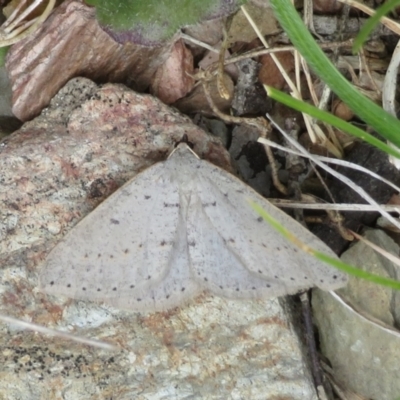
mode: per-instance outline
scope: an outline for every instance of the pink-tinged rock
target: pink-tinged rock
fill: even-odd
[[[192,76],[194,75],[193,58],[191,51],[186,47],[182,40],[178,40],[173,46],[169,56],[164,64],[158,68],[151,85],[151,92],[157,97],[167,104],[171,104],[183,97],[192,90],[195,82],[194,78]]]
[[[95,10],[76,0],[67,0],[55,10],[38,30],[28,38],[12,46],[8,55],[6,65],[12,85],[12,110],[15,116],[24,121],[31,119],[40,113],[43,108],[48,105],[50,100],[69,79],[76,76],[86,76],[97,81],[120,82],[125,81],[137,90],[142,90],[147,87],[158,66],[162,63],[169,52],[169,47],[165,46],[158,48],[145,48],[128,43],[124,45],[118,44],[106,33],[99,26],[95,17]]]

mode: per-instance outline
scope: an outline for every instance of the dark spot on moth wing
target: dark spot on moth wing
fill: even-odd
[[[69,282],[67,285],[67,288],[71,288],[71,284]],[[53,284],[52,282],[51,284]]]
[[[82,287],[82,290],[85,291],[86,291],[86,287]]]
[[[125,254],[129,253],[129,249],[125,249],[124,252]]]
[[[117,291],[117,287],[113,287],[112,291],[113,289],[113,291]]]
[[[263,220],[263,218],[262,217],[258,217],[257,220],[257,222],[262,222]]]
[[[97,292],[100,292],[102,290],[99,288],[97,288]]]
[[[195,247],[196,246],[196,242],[192,240],[193,241],[188,242],[188,245],[191,247]]]
[[[136,286],[132,284],[128,287],[130,287],[132,289]]]
[[[118,225],[121,223],[117,220],[112,218],[110,220],[111,224]]]
[[[179,203],[168,203],[164,202],[164,207],[167,208],[179,208],[180,204],[179,206]]]
[[[150,195],[146,195],[144,196],[145,200],[147,200],[151,198],[151,196]]]

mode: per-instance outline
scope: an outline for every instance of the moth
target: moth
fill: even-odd
[[[251,206],[249,200],[259,204],[279,222],[311,247],[335,257],[334,253],[324,243],[296,221],[269,202],[235,176],[198,157],[186,143],[180,143],[165,161],[158,163],[138,174],[108,198],[73,228],[51,251],[40,274],[40,285],[46,293],[103,303],[119,308],[143,312],[149,312],[166,310],[183,304],[202,292],[207,291],[214,295],[239,299],[276,297],[295,293],[315,286],[325,290],[333,290],[346,285],[346,275],[306,253],[282,236],[258,215]]]

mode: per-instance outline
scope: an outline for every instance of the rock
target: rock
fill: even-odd
[[[137,94],[121,85],[106,84],[100,87],[87,79],[79,78],[69,82],[52,101],[49,108],[0,144],[0,166],[2,174],[0,233],[0,288],[2,313],[85,337],[111,342],[120,348],[116,351],[102,350],[21,330],[13,325],[1,325],[0,346],[0,397],[35,400],[63,398],[68,399],[116,398],[121,399],[206,399],[263,399],[268,398],[317,399],[302,347],[294,328],[287,303],[281,299],[258,301],[227,300],[203,294],[186,306],[161,313],[138,314],[92,303],[45,295],[37,289],[37,276],[48,251],[83,217],[112,192],[141,170],[166,157],[178,140],[186,133],[198,154],[229,170],[229,155],[219,142],[191,123],[189,119],[150,96]]]
[[[24,121],[28,120],[38,115],[43,108],[47,106],[52,98],[69,79],[76,76],[87,76],[96,81],[121,82],[127,82],[137,90],[144,90],[149,84],[158,66],[164,62],[169,53],[169,46],[158,48],[146,48],[128,43],[124,45],[118,44],[106,33],[101,29],[95,17],[95,9],[88,6],[77,0],[66,0],[58,7],[54,11],[38,30],[26,39],[12,46],[7,57],[6,65],[11,82],[13,94],[13,112],[16,117]]]
[[[366,398],[385,400],[392,400],[398,397],[400,393],[400,383],[398,379],[398,368],[400,356],[400,333],[397,328],[399,324],[399,292],[358,278],[350,277],[348,286],[338,290],[336,295],[318,290],[313,290],[313,305],[315,320],[318,326],[322,350],[331,362],[336,378],[342,386],[349,389]],[[360,241],[343,254],[342,260],[363,270],[383,276],[399,280],[398,274],[398,267]],[[375,230],[369,230],[364,234],[365,238],[381,247],[390,253],[399,256],[399,246],[388,236],[383,231]]]

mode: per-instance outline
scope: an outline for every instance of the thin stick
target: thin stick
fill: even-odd
[[[51,329],[34,323],[24,321],[0,314],[0,320],[20,327],[42,333],[60,337],[65,339],[92,346],[109,350],[115,350],[119,348],[114,345],[105,342],[92,339],[83,338],[72,334],[60,331]]]
[[[311,310],[307,293],[301,293],[300,297],[302,308],[303,319],[305,330],[305,335],[308,346],[313,375],[316,387],[323,392],[323,377],[322,370],[321,366],[319,362],[315,339],[314,336],[313,327],[312,323]]]
[[[353,169],[364,173],[374,178],[383,182],[394,189],[395,191],[400,192],[400,187],[399,187],[393,183],[377,174],[363,167],[353,163],[346,161],[322,156],[318,156],[314,154],[312,157],[322,162],[338,165]],[[305,157],[304,153],[301,153],[296,151],[280,145],[266,138],[259,138],[258,141],[265,144],[283,151],[286,152],[298,155]],[[311,157],[306,156],[310,159]]]
[[[396,228],[400,229],[400,222],[394,218],[389,214],[385,211],[379,208],[379,205],[363,188],[356,184],[347,177],[333,169],[319,160],[319,159],[310,153],[302,146],[297,142],[292,140],[292,139],[267,113],[267,116],[270,120],[273,126],[277,128],[280,132],[297,150],[303,154],[303,156],[308,158],[320,167],[327,171],[330,174],[338,179],[346,185],[352,189],[371,205],[376,206],[376,211],[389,220]],[[258,141],[262,141],[261,137]]]
[[[293,202],[292,200],[278,199],[268,199],[269,202],[278,207],[283,208],[299,209],[324,210],[348,211],[371,212],[377,212],[376,207],[366,204],[357,204],[343,203],[339,204],[323,203],[310,203],[298,201]],[[380,205],[378,206],[387,212],[395,212],[400,214],[400,205]]]
[[[375,14],[375,10],[358,1],[352,0],[338,0],[342,3],[346,4],[359,10],[371,16]],[[395,33],[399,35],[400,35],[400,24],[393,20],[389,18],[384,16],[385,17],[381,17],[380,22]]]
[[[269,125],[265,124],[268,122],[263,118],[250,118],[236,117],[224,114],[217,108],[213,100],[209,89],[207,76],[203,76],[202,80],[201,80],[204,92],[209,105],[216,116],[228,123],[242,124],[244,123],[248,125],[253,126],[261,132],[261,136],[266,137],[269,130]],[[269,147],[264,145],[265,150],[271,167],[271,174],[274,185],[282,194],[287,194],[287,189],[279,180],[277,167],[272,151]]]
[[[11,33],[4,32],[4,26],[1,27],[0,32],[0,47],[4,47],[9,46],[18,42],[23,39],[24,39],[30,35],[39,28],[39,27],[47,18],[49,16],[55,5],[55,0],[49,0],[47,5],[44,11],[40,16],[35,19],[35,23],[26,29],[17,36],[13,37]]]

